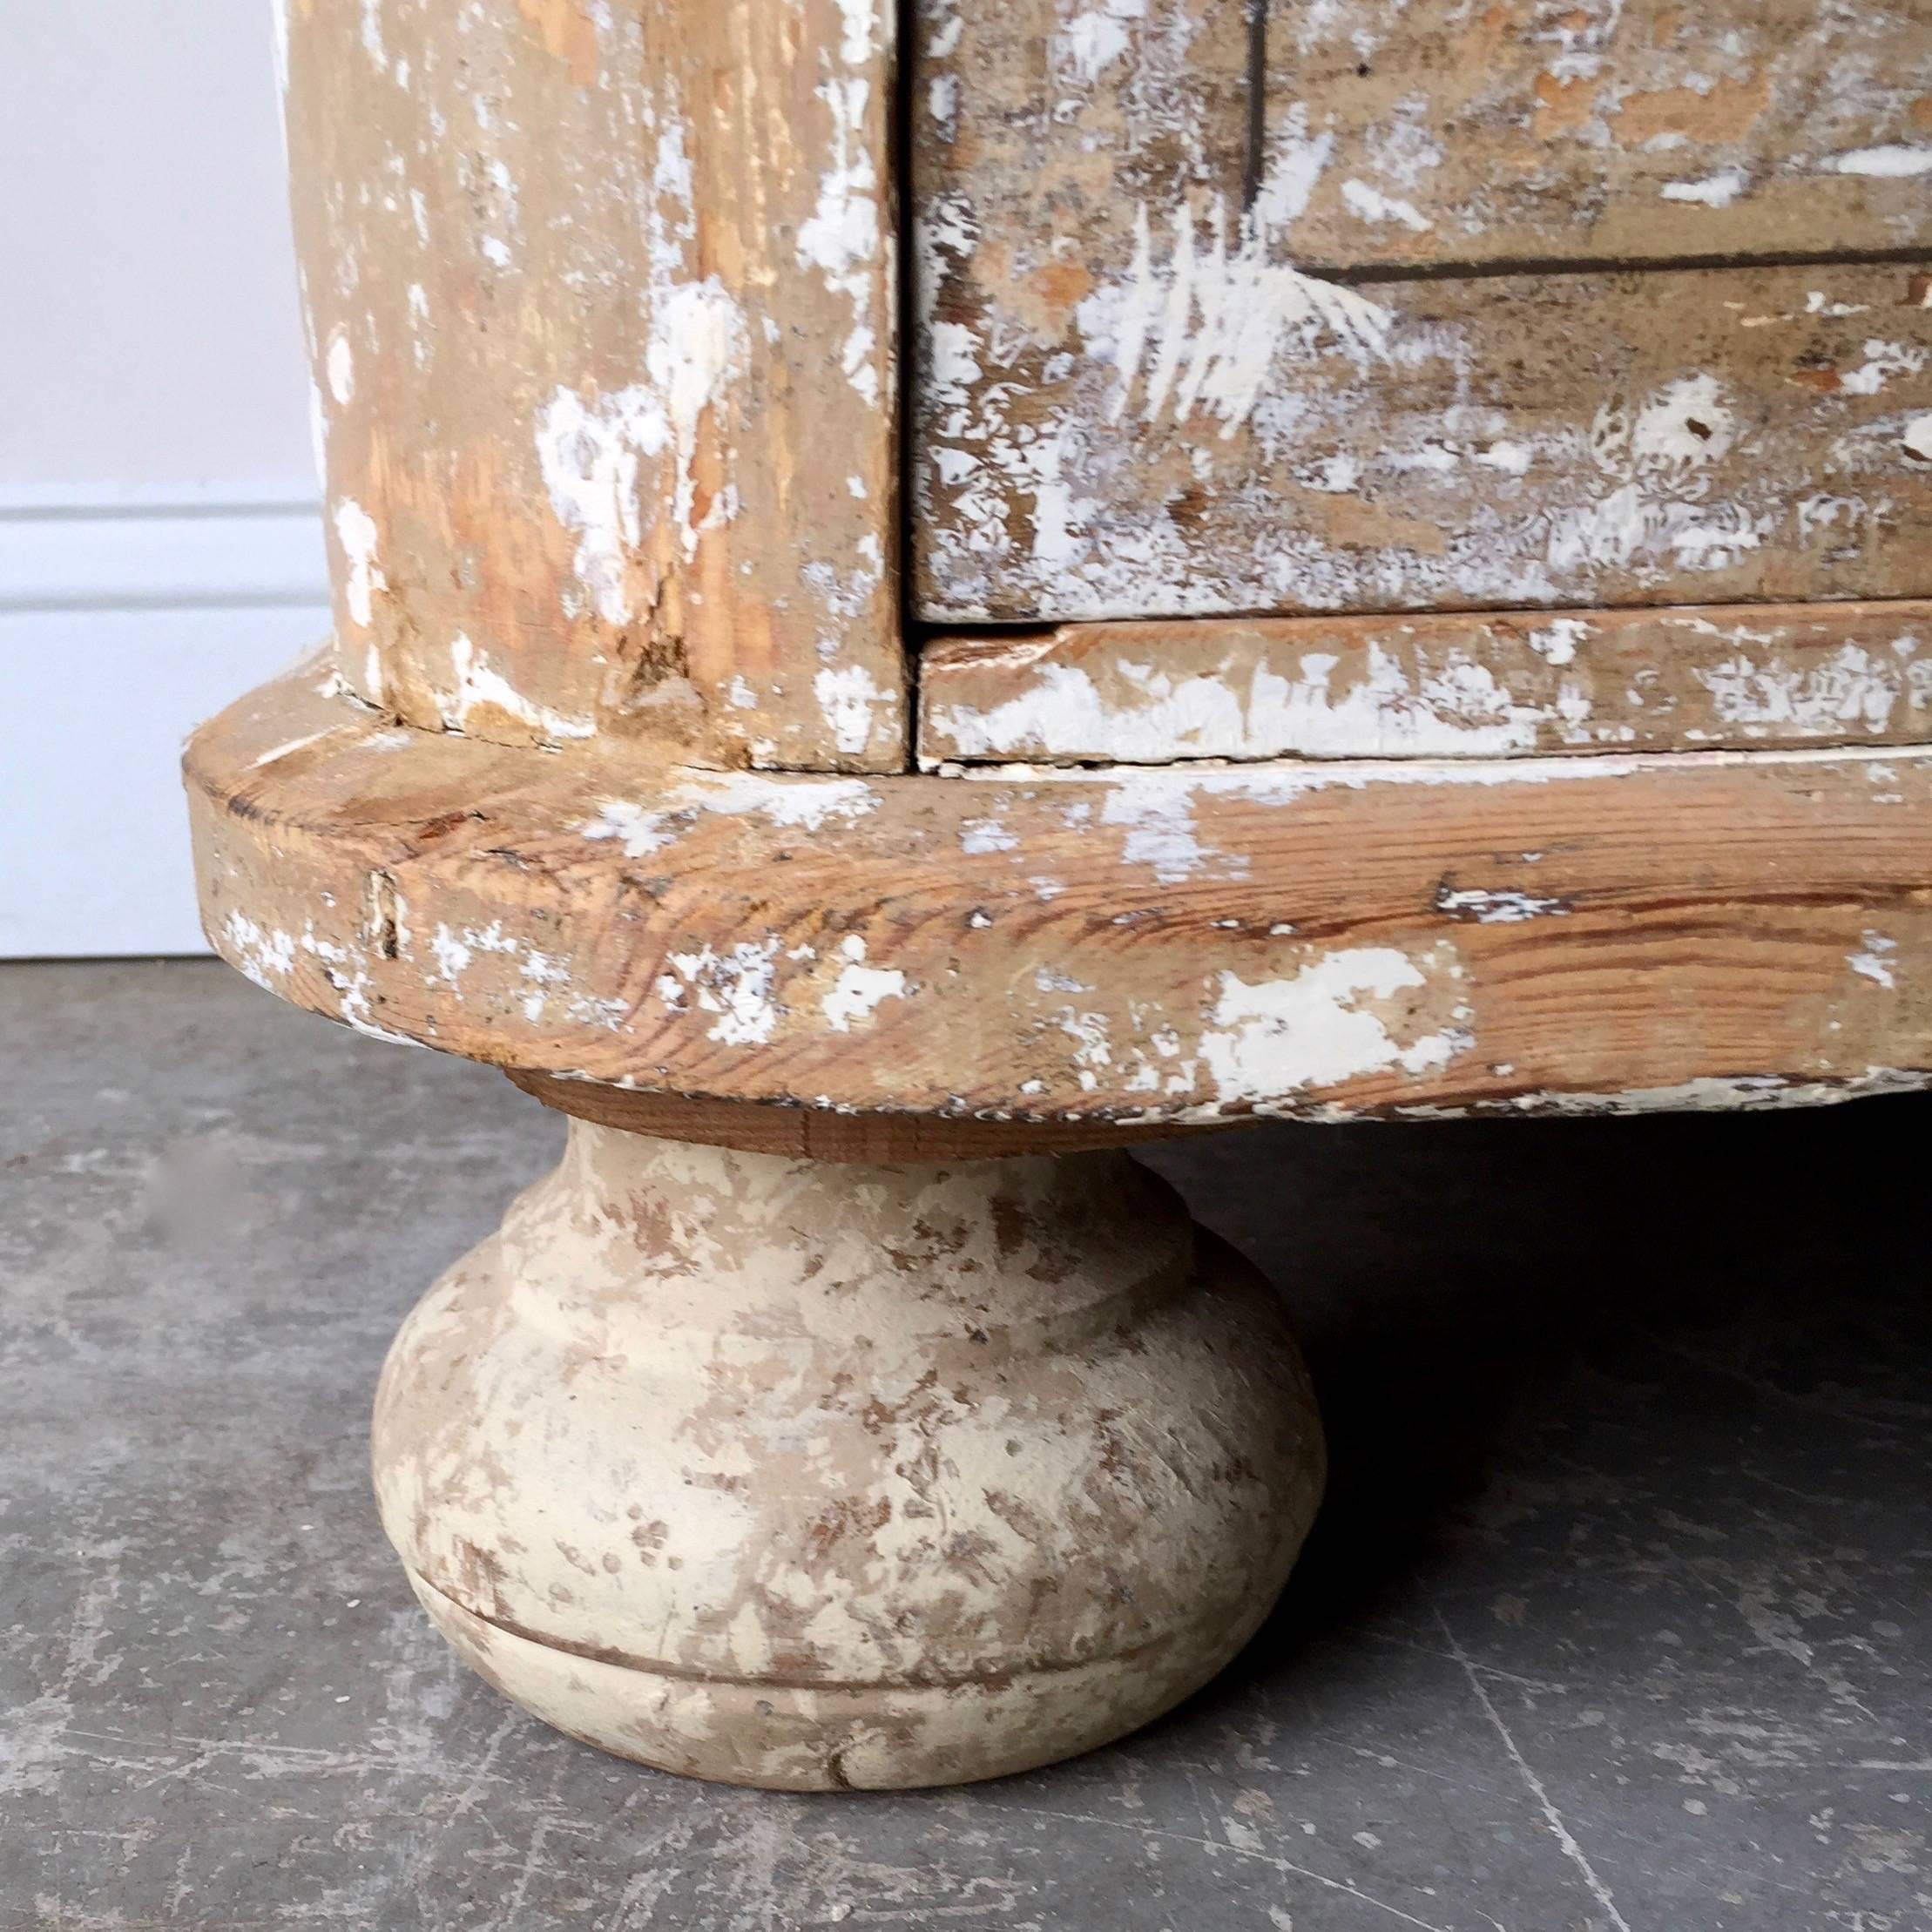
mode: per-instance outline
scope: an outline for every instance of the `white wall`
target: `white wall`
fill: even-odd
[[[270,0],[70,0],[35,6],[0,2],[0,956],[199,950],[176,761],[186,730],[326,633],[325,579],[274,82]]]

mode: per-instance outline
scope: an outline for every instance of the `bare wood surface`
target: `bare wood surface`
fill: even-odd
[[[1521,0],[1251,5],[1226,0],[1151,0],[1132,5],[1029,0],[974,8],[961,0],[918,0],[915,128],[920,199],[958,198],[1035,301],[1106,250],[1138,206],[1159,218],[1205,190],[1234,213],[1265,196],[1280,247],[1307,265],[1485,263],[1886,250],[1922,240],[1932,118],[1932,28],[1916,0],[1830,7],[1812,0],[1581,0],[1560,7]]]
[[[285,0],[287,129],[328,501],[342,673],[357,695],[415,725],[506,742],[565,743],[598,733],[631,740],[657,760],[866,770],[902,767],[907,735],[898,627],[894,216],[887,165],[895,17],[869,0],[612,1],[518,0],[460,7]]]
[[[557,1111],[602,1126],[682,1142],[845,1164],[914,1164],[1041,1154],[1066,1155],[1201,1132],[1228,1131],[1224,1125],[1139,1126],[1102,1121],[1002,1121],[955,1117],[927,1111],[848,1112],[774,1102],[701,1099],[568,1079],[510,1067],[504,1070],[513,1084]]]
[[[318,692],[313,672],[264,687],[198,733],[187,759],[205,923],[220,952],[271,990],[344,1022],[507,1066],[703,1098],[1024,1118],[1193,1123],[1250,1114],[1760,1104],[1920,1084],[1932,1066],[1932,751],[1732,753],[990,774],[983,779],[788,777],[688,772],[641,782],[617,747],[592,744],[551,754],[392,728]]]
[[[1267,226],[1149,221],[1122,199],[1107,230],[1043,299],[999,226],[937,203],[923,206],[930,273],[916,397],[919,611],[934,623],[991,618],[1052,621],[1184,615],[1893,598],[1932,591],[1932,287],[1926,268],[1891,265],[1528,274],[1338,283],[1300,271]]]
[[[939,637],[921,655],[919,745],[922,764],[1049,760],[1157,763],[1198,758],[1496,756],[1595,749],[1908,743],[1932,737],[1932,603],[1908,602],[1299,618],[1118,622],[1063,626],[1044,635]]]

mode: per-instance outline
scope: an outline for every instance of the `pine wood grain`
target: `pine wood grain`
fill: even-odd
[[[318,692],[313,673],[264,687],[198,733],[186,760],[205,920],[217,949],[268,989],[336,1019],[506,1066],[705,1098],[787,1101],[820,1108],[1155,1124],[1292,1113],[1762,1104],[1922,1084],[1932,1064],[1932,752],[1725,753],[856,779],[685,772],[642,781],[617,746],[550,753],[396,729]]]

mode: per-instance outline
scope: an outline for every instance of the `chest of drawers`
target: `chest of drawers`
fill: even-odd
[[[335,577],[335,635],[323,656],[206,726],[187,760],[213,942],[264,986],[353,1026],[490,1062],[573,1118],[571,1155],[419,1309],[390,1360],[377,1419],[384,1517],[429,1611],[480,1668],[551,1719],[619,1752],[703,1774],[797,1786],[946,1781],[1044,1760],[1131,1728],[1219,1667],[1280,1587],[1320,1490],[1320,1425],[1274,1306],[1116,1150],[1144,1136],[1250,1121],[1798,1104],[1924,1084],[1932,1069],[1932,27],[1917,4],[1371,0],[915,0],[896,17],[872,0],[485,0],[457,10],[285,0],[286,105]]]

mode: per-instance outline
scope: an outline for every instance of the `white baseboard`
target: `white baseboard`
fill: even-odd
[[[179,486],[171,490],[0,490],[0,613],[57,610],[98,611],[308,606],[327,599],[327,566],[319,505],[313,491],[262,487],[220,492]]]
[[[129,490],[0,489],[0,957],[102,956],[205,952],[196,912],[178,763],[182,739],[201,719],[311,648],[328,632],[327,573],[319,506],[312,488],[190,484]]]

